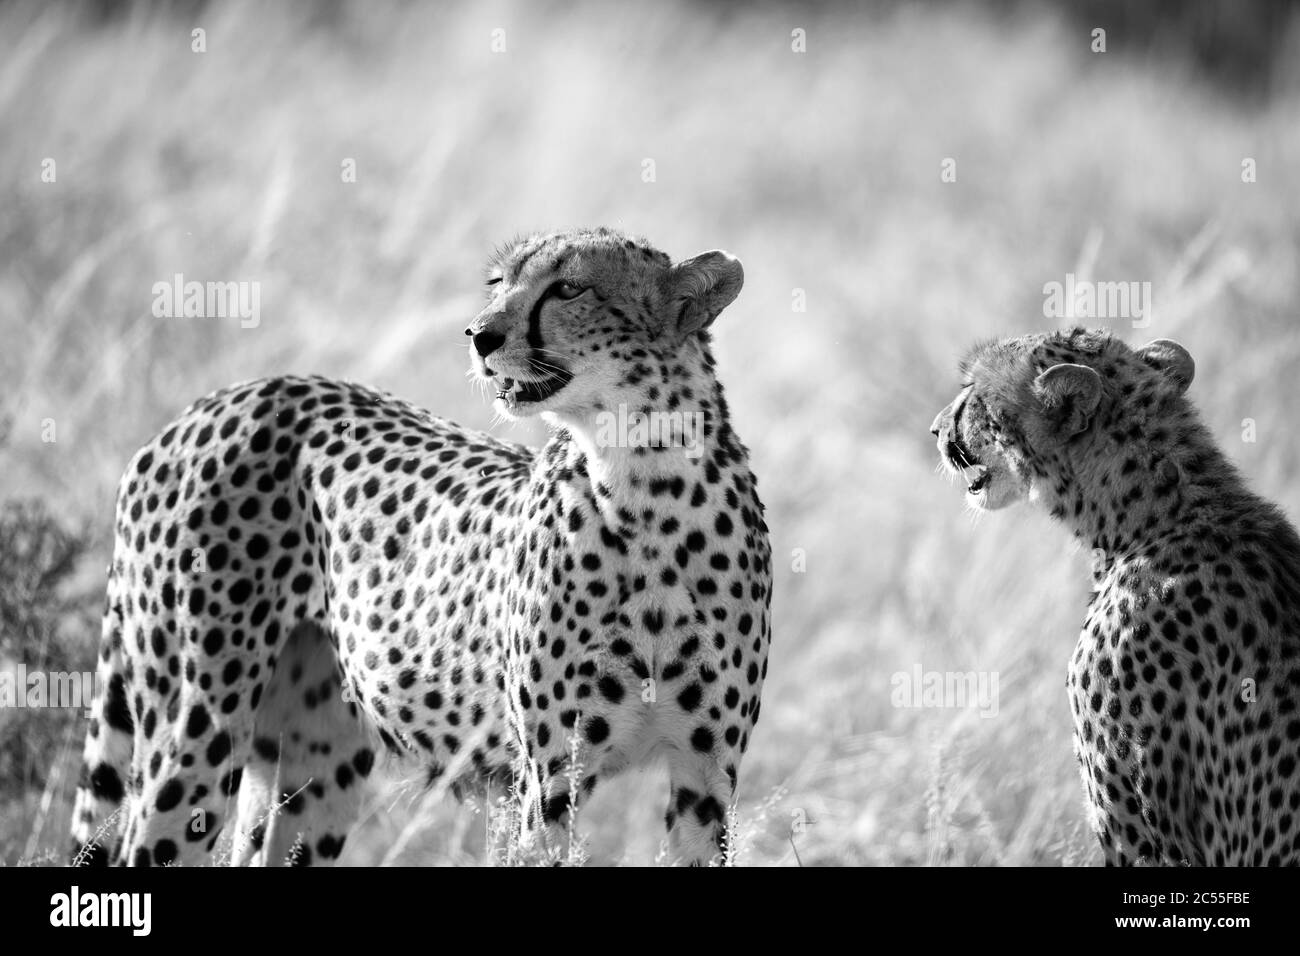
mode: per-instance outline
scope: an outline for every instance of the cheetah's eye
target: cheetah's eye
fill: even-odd
[[[575,299],[587,291],[586,288],[577,285],[567,281],[561,281],[555,287],[554,294],[559,298],[565,300],[570,300]]]

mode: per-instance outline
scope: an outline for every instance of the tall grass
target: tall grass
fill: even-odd
[[[928,424],[956,387],[955,356],[969,340],[1044,328],[1042,285],[1068,273],[1153,282],[1157,313],[1150,329],[1117,328],[1132,339],[1178,337],[1197,358],[1196,396],[1209,424],[1259,489],[1296,515],[1300,504],[1292,410],[1300,405],[1300,337],[1296,333],[1300,143],[1295,90],[1243,107],[1174,64],[1088,50],[1087,28],[1046,15],[993,16],[959,6],[902,7],[874,15],[681,5],[407,4],[385,1],[326,6],[224,3],[190,16],[146,6],[94,27],[64,9],[9,3],[0,8],[0,441],[0,499],[38,500],[68,529],[89,529],[68,593],[93,594],[110,550],[114,483],[131,453],[196,396],[230,382],[273,372],[312,371],[364,380],[476,427],[490,427],[492,412],[466,385],[464,337],[486,251],[517,231],[599,222],[643,234],[679,258],[719,245],[743,258],[748,285],[717,326],[717,350],[737,429],[751,448],[776,552],[775,642],[761,720],[741,777],[742,862],[756,865],[1095,863],[1070,745],[1063,672],[1086,603],[1086,569],[1059,529],[1027,509],[972,521],[956,488],[937,477]],[[495,860],[495,810],[422,799],[418,787],[377,792],[344,863],[471,863]],[[582,849],[596,862],[651,862],[658,858],[665,776],[647,769],[602,790],[580,815]],[[188,278],[260,281],[263,322],[154,319],[151,286],[179,272]],[[998,672],[999,712],[892,707],[890,676],[920,663],[926,670]],[[39,815],[38,853],[62,842],[79,741],[72,742],[57,791],[5,790],[0,860],[23,858]],[[94,626],[64,639],[83,666],[93,658]],[[495,425],[496,433],[539,442],[539,427]],[[1241,182],[1242,157],[1256,159],[1258,183]],[[807,30],[807,53],[791,52],[792,29]],[[192,28],[205,29],[207,53],[191,53]],[[940,182],[944,158],[957,160],[957,182]],[[1259,441],[1242,442],[1242,419],[1256,421]],[[40,181],[45,158],[56,161],[57,182]],[[490,52],[496,28],[505,30],[506,53]],[[22,730],[0,711],[0,734]]]

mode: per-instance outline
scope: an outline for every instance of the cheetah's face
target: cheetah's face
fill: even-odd
[[[562,421],[579,420],[592,412],[637,401],[636,376],[629,373],[648,352],[683,348],[694,332],[701,331],[739,291],[743,279],[739,261],[717,251],[674,265],[665,254],[614,231],[601,229],[531,237],[508,246],[489,263],[486,280],[487,304],[465,332],[472,337],[470,352],[473,373],[493,391],[497,411],[513,419],[543,413]]]
[[[960,477],[966,482],[966,500],[972,507],[982,510],[997,510],[1029,497],[1031,486],[1030,469],[1021,445],[1013,439],[1014,430],[1003,412],[975,382],[966,382],[952,403],[940,412],[930,429],[937,438],[942,462],[947,471]]]
[[[1022,339],[982,344],[970,352],[961,364],[962,386],[956,398],[935,418],[930,431],[936,436],[942,463],[949,473],[959,476],[966,484],[966,502],[977,510],[997,510],[1031,497],[1036,462],[1052,443],[1051,435],[1033,427],[1041,417],[1041,403],[1034,393],[1035,350],[1043,337],[1028,336]]]
[[[1062,470],[1079,468],[1076,458],[1094,453],[1085,439],[1096,431],[1103,403],[1113,410],[1119,400],[1134,406],[1130,414],[1113,414],[1111,427],[1142,428],[1162,397],[1181,395],[1191,380],[1195,364],[1182,346],[1168,340],[1157,340],[1135,350],[1104,332],[1077,332],[1032,335],[977,346],[960,365],[964,381],[958,395],[935,419],[931,426],[945,469],[965,480],[967,502],[978,510],[997,510],[1024,499],[1036,499],[1045,483],[1058,481]]]

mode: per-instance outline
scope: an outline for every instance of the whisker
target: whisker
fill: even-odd
[[[543,360],[545,359],[535,354],[531,354],[528,358],[528,361],[539,362],[545,361]],[[558,359],[563,358],[559,353],[547,353],[548,356],[552,354]]]
[[[549,372],[559,374],[567,374],[567,370],[561,367],[547,363],[537,359],[528,359],[528,365],[531,370],[538,371]]]
[[[532,372],[541,374],[545,377],[549,377],[554,375],[565,374],[565,370],[554,366],[536,365],[530,365],[528,369]]]
[[[533,346],[534,351],[559,357],[560,358],[566,358],[565,354],[558,351],[540,346]]]
[[[528,359],[528,364],[538,367],[549,368],[554,369],[558,368],[563,369],[565,365],[552,361],[548,361],[535,358]]]

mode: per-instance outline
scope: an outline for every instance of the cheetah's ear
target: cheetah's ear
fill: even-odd
[[[1049,422],[1055,430],[1068,437],[1084,431],[1089,425],[1102,396],[1102,384],[1099,374],[1090,367],[1077,364],[1059,364],[1045,370],[1035,379],[1033,389],[1043,404]]]
[[[1186,392],[1192,382],[1195,372],[1195,362],[1189,352],[1177,342],[1167,339],[1156,339],[1136,350],[1139,357],[1148,364],[1162,372],[1176,385],[1179,394]]]
[[[742,288],[744,279],[743,268],[739,260],[724,251],[714,250],[681,262],[670,268],[665,277],[666,309],[670,324],[675,324],[676,334],[681,338],[707,328],[724,308],[734,300]]]

